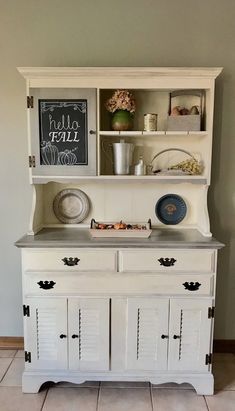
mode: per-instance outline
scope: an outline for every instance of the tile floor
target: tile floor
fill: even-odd
[[[214,396],[198,396],[189,384],[178,385],[174,384],[166,384],[156,387],[146,383],[115,383],[107,382],[101,383],[93,382],[88,382],[79,386],[69,383],[62,383],[52,386],[47,386],[38,394],[22,394],[21,389],[21,376],[24,365],[23,351],[0,350],[0,411],[121,411],[235,411],[235,355],[231,354],[218,354],[214,355],[214,370],[216,391]]]

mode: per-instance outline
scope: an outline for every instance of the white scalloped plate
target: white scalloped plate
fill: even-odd
[[[66,189],[59,192],[56,196],[53,202],[53,209],[55,214],[59,221],[66,224],[76,224],[81,222],[85,219],[89,212],[90,208],[90,204],[88,196],[82,191],[78,189]]]

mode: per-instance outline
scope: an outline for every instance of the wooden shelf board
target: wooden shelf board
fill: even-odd
[[[89,182],[115,182],[113,181],[122,182],[140,182],[163,183],[170,183],[174,184],[183,183],[189,183],[205,185],[207,184],[207,179],[203,176],[157,176],[147,175],[143,176],[127,175],[102,175],[98,176],[72,176],[68,177],[64,176],[34,176],[31,181],[36,184],[45,184],[49,182],[73,183],[77,181]]]
[[[206,131],[155,131],[151,132],[143,131],[114,131],[110,130],[112,131],[100,131],[99,134],[101,136],[124,136],[129,137],[150,136],[198,136],[204,136],[208,134]]]

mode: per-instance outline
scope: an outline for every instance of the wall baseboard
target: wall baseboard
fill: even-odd
[[[235,340],[233,340],[215,339],[213,343],[213,351],[216,353],[234,353],[235,355]]]
[[[23,337],[12,337],[2,336],[4,337],[0,337],[0,349],[19,350],[23,350],[24,348],[24,341]]]
[[[0,349],[23,350],[24,348],[24,341],[23,337],[0,337]],[[234,353],[235,355],[235,340],[226,340],[218,339],[220,340],[215,339],[213,345],[213,351],[216,353]]]

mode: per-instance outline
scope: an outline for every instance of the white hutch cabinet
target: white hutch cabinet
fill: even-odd
[[[87,380],[148,381],[157,384],[171,382],[192,384],[198,394],[213,394],[214,382],[211,369],[216,278],[217,252],[223,245],[211,236],[207,204],[207,192],[210,182],[215,79],[222,69],[214,68],[19,68],[20,73],[27,79],[29,160],[30,182],[32,186],[32,209],[29,232],[16,243],[22,250],[23,304],[25,348],[25,370],[23,374],[23,392],[37,392],[45,381],[82,383]],[[113,142],[121,139],[135,144],[134,161],[142,154],[146,163],[150,163],[155,154],[168,148],[188,150],[203,163],[202,175],[113,175],[111,163],[105,153]],[[88,139],[84,142],[84,158],[75,145],[71,150],[60,152],[48,145],[40,152],[43,132],[40,117],[49,102],[55,104],[64,100],[88,116],[83,124]],[[183,89],[200,91],[203,95],[203,120],[200,131],[167,131],[167,120],[170,92]],[[55,195],[65,188],[80,188],[88,194],[91,206],[89,214],[82,223],[75,225],[62,224],[55,217],[52,206]],[[132,131],[119,132],[110,130],[108,115],[104,107],[105,100],[117,88],[132,90],[138,104]],[[124,238],[92,239],[88,230],[91,217],[101,221],[146,221],[151,217],[153,230],[149,239]],[[187,205],[187,215],[179,225],[165,227],[155,214],[155,204],[163,194],[175,193],[183,197]],[[147,112],[158,112],[158,131],[143,132],[143,115]],[[77,142],[76,127],[68,126],[75,133],[68,136],[73,143]],[[60,165],[55,161],[60,154]],[[169,161],[168,157],[160,161]],[[77,153],[77,164],[74,159]]]

